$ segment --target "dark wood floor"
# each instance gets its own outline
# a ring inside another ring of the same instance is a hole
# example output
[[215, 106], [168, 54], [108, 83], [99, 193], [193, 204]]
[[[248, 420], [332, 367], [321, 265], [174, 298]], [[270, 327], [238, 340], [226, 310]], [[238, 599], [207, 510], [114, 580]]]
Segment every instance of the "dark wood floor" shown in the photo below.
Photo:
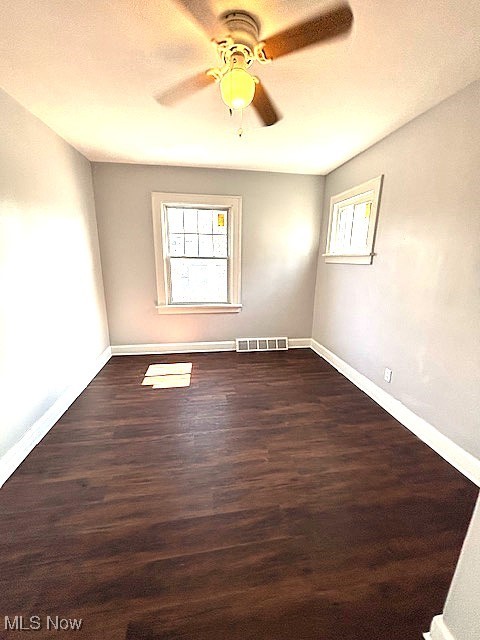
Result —
[[[185, 356], [114, 357], [0, 491], [0, 637], [23, 637], [20, 632], [2, 631], [4, 615], [49, 615], [84, 619], [80, 636], [98, 640], [419, 640], [434, 614], [440, 614], [478, 490], [321, 359], [308, 350], [261, 354], [200, 354]], [[193, 361], [192, 387], [186, 389], [154, 390], [140, 385], [145, 369], [153, 362]], [[34, 632], [33, 638], [72, 637], [72, 633], [42, 630]]]

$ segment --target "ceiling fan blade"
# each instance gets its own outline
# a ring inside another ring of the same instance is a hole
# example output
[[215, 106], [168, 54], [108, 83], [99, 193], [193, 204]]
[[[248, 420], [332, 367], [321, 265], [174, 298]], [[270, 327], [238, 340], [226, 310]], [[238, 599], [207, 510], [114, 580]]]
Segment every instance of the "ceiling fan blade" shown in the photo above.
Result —
[[209, 38], [214, 37], [215, 29], [218, 24], [217, 18], [210, 8], [205, 0], [175, 0], [176, 4], [195, 22], [203, 29]]
[[157, 101], [160, 104], [164, 106], [171, 106], [215, 82], [214, 78], [204, 72], [202, 72], [183, 81], [175, 85], [166, 91], [158, 95], [154, 96]]
[[264, 49], [268, 57], [274, 59], [304, 48], [336, 37], [349, 31], [353, 23], [353, 15], [351, 9], [347, 4], [343, 4], [327, 12], [305, 21], [278, 33], [269, 38], [265, 42]]
[[281, 118], [271, 100], [268, 94], [261, 83], [256, 84], [255, 93], [252, 105], [263, 122], [264, 126], [271, 126], [278, 122]]

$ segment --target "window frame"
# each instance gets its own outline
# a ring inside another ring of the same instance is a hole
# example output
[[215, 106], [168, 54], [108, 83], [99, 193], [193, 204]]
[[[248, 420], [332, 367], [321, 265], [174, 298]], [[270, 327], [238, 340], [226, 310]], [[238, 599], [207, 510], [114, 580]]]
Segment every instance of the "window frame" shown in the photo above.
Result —
[[[367, 264], [372, 264], [374, 253], [374, 246], [380, 201], [383, 182], [383, 174], [352, 188], [335, 195], [331, 197], [330, 201], [329, 218], [325, 252], [322, 254], [326, 263]], [[331, 248], [333, 224], [336, 219], [336, 212], [339, 208], [354, 204], [358, 204], [369, 201], [372, 201], [367, 236], [366, 251], [361, 253], [353, 252], [334, 252]]]
[[[156, 310], [160, 314], [224, 313], [238, 313], [242, 310], [241, 295], [241, 228], [242, 200], [241, 196], [232, 196], [159, 192], [152, 192], [152, 208], [157, 294]], [[170, 303], [171, 293], [168, 260], [167, 207], [188, 208], [196, 208], [227, 209], [227, 235], [228, 247], [227, 251], [228, 303], [178, 303], [174, 304]]]

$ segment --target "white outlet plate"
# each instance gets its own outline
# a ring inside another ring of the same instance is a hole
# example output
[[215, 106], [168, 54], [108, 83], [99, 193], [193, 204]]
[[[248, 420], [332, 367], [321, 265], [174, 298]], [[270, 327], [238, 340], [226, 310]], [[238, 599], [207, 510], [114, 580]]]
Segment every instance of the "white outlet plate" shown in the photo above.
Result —
[[384, 380], [388, 383], [390, 383], [392, 378], [392, 370], [389, 368], [385, 368], [384, 373]]

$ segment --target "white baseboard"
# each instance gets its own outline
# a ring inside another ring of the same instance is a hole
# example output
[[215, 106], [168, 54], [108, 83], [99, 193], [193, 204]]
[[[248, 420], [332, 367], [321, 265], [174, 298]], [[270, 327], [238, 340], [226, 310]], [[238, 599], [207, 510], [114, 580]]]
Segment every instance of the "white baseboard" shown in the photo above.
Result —
[[413, 412], [387, 392], [381, 388], [321, 344], [312, 338], [311, 347], [318, 355], [322, 357], [381, 406], [390, 414], [459, 471], [478, 486], [480, 486], [480, 460], [472, 455], [456, 444], [432, 425]]
[[84, 371], [62, 394], [56, 401], [28, 430], [19, 441], [0, 458], [0, 487], [3, 485], [29, 454], [55, 424], [111, 357], [111, 348], [107, 347], [88, 370]]
[[[112, 355], [144, 355], [208, 352], [235, 351], [236, 347], [235, 340], [230, 341], [201, 342], [167, 343], [139, 344], [131, 345], [114, 345], [111, 347], [112, 351]], [[311, 338], [294, 338], [289, 340], [289, 348], [309, 348], [311, 345]]]
[[174, 343], [159, 343], [143, 344], [121, 345], [112, 345], [112, 355], [143, 355], [187, 353], [200, 352], [208, 352], [231, 351], [235, 350], [235, 341], [216, 341], [214, 342], [196, 342]]
[[295, 349], [298, 348], [311, 348], [311, 338], [289, 338], [289, 348]]
[[431, 626], [430, 632], [423, 636], [428, 640], [455, 640], [453, 635], [448, 628], [444, 620], [443, 615], [438, 615], [433, 618]]

